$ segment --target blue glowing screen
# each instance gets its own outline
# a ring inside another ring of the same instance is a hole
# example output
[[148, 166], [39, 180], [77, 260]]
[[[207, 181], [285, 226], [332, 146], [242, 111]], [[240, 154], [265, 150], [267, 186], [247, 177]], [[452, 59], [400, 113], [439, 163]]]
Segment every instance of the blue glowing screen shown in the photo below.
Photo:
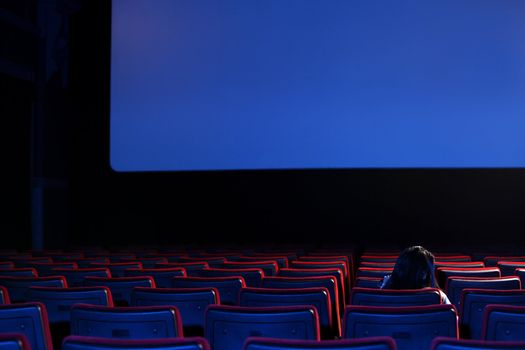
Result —
[[525, 0], [206, 0], [112, 0], [110, 150], [111, 167], [118, 171], [147, 171], [332, 168], [525, 167]]

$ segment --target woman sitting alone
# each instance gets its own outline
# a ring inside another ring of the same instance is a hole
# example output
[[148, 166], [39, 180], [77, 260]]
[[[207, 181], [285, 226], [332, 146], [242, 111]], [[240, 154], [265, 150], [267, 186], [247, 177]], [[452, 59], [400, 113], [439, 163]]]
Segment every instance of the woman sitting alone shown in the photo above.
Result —
[[432, 253], [421, 246], [411, 246], [402, 251], [398, 258], [391, 274], [384, 277], [381, 285], [381, 289], [410, 289], [433, 288], [437, 288], [441, 295], [441, 302], [444, 304], [450, 304], [450, 301], [445, 293], [439, 287], [435, 277], [435, 268], [434, 266], [435, 258]]

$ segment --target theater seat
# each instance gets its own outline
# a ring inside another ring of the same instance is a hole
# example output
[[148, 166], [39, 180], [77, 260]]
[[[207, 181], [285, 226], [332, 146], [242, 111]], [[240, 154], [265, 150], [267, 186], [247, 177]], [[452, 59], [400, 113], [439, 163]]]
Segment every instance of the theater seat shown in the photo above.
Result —
[[440, 267], [436, 268], [436, 275], [439, 285], [445, 286], [447, 281], [448, 277], [454, 276], [459, 277], [502, 277], [499, 268], [495, 267], [451, 267], [445, 266], [447, 267]]
[[109, 288], [111, 292], [114, 303], [118, 306], [126, 306], [130, 305], [131, 293], [134, 287], [156, 287], [154, 280], [151, 276], [137, 276], [135, 277], [117, 277], [113, 278], [93, 277], [86, 277], [85, 284], [87, 286], [104, 286]]
[[240, 291], [239, 298], [239, 305], [249, 307], [264, 307], [283, 306], [306, 305], [311, 305], [315, 306], [319, 316], [321, 331], [321, 339], [333, 339], [340, 336], [339, 329], [333, 327], [333, 323], [331, 301], [329, 290], [323, 287], [315, 287], [313, 288], [298, 288], [290, 289], [268, 288], [244, 288]]
[[105, 268], [84, 268], [72, 269], [58, 268], [54, 270], [54, 274], [64, 276], [67, 281], [68, 287], [80, 287], [85, 285], [85, 279], [88, 277], [103, 277], [107, 278], [111, 277], [109, 269]]
[[27, 339], [32, 350], [52, 350], [53, 348], [47, 313], [44, 305], [35, 301], [30, 303], [25, 303], [5, 305], [0, 305], [0, 332], [19, 333], [24, 335]]
[[389, 336], [395, 339], [398, 349], [402, 350], [423, 349], [428, 349], [436, 336], [458, 337], [458, 328], [457, 313], [454, 305], [444, 304], [433, 305], [410, 307], [387, 307], [365, 306], [347, 306], [343, 321], [343, 338], [357, 338], [375, 336]]
[[231, 276], [229, 277], [175, 277], [172, 282], [173, 288], [210, 288], [208, 287], [216, 288], [219, 292], [220, 303], [224, 305], [237, 305], [239, 291], [246, 286], [243, 276]]
[[474, 340], [461, 339], [457, 339], [446, 337], [436, 337], [431, 346], [430, 350], [498, 350], [502, 349], [525, 350], [525, 342], [492, 341]]
[[358, 277], [355, 282], [355, 286], [357, 287], [368, 288], [379, 289], [383, 281], [383, 277]]
[[332, 276], [336, 279], [338, 291], [338, 299], [339, 307], [343, 310], [346, 305], [345, 295], [346, 291], [345, 287], [343, 271], [338, 268], [316, 268], [306, 269], [284, 268], [279, 271], [278, 277], [313, 277], [328, 276]]
[[11, 269], [15, 267], [15, 264], [11, 261], [0, 261], [0, 269]]
[[208, 305], [220, 304], [219, 293], [217, 289], [212, 287], [204, 288], [153, 288], [135, 287], [132, 292], [131, 297], [131, 306], [149, 306], [172, 305], [176, 307], [179, 311], [182, 319], [184, 336], [204, 336], [205, 316], [205, 311]]
[[28, 293], [28, 298], [32, 301], [40, 302], [45, 305], [47, 312], [55, 350], [59, 349], [63, 338], [70, 333], [70, 318], [71, 308], [74, 304], [83, 303], [94, 305], [113, 306], [111, 294], [107, 287], [73, 287], [69, 288], [49, 287], [31, 287]]
[[521, 289], [507, 290], [473, 289], [467, 288], [462, 291], [462, 300], [460, 314], [460, 320], [461, 334], [462, 338], [482, 339], [481, 337], [483, 322], [484, 310], [487, 305], [492, 304], [499, 304], [525, 306], [525, 290]]
[[434, 288], [430, 288], [411, 290], [399, 290], [379, 289], [354, 287], [351, 292], [351, 305], [380, 306], [390, 307], [399, 306], [419, 306], [435, 304], [441, 304], [441, 295], [438, 289]]
[[108, 307], [83, 304], [75, 304], [71, 309], [71, 335], [78, 335], [111, 338], [144, 339], [175, 337], [183, 337], [182, 322], [179, 312], [176, 307], [172, 306], [119, 307]]
[[4, 286], [8, 291], [11, 302], [17, 303], [21, 302], [25, 302], [29, 301], [28, 294], [30, 287], [35, 286], [58, 287], [67, 287], [67, 283], [64, 277], [62, 276], [34, 277], [0, 277], [0, 285]]
[[205, 334], [213, 350], [242, 350], [244, 341], [251, 336], [282, 338], [289, 339], [320, 340], [319, 319], [315, 307], [311, 306], [270, 307], [258, 308], [213, 305], [208, 307], [206, 314], [206, 325]]
[[25, 267], [27, 268], [18, 268], [0, 269], [0, 276], [23, 277], [38, 277], [38, 273], [36, 269], [34, 268], [29, 268]]
[[223, 268], [211, 268], [207, 269], [204, 269], [199, 272], [202, 277], [224, 277], [239, 276], [243, 277], [245, 282], [247, 286], [252, 287], [261, 287], [262, 280], [265, 275], [263, 270], [258, 268], [233, 268], [229, 269]]
[[0, 286], [0, 305], [9, 304], [10, 304], [10, 301], [8, 292], [6, 288], [2, 286]]
[[147, 268], [143, 269], [128, 269], [124, 271], [124, 276], [128, 277], [135, 276], [149, 276], [153, 277], [156, 286], [160, 288], [170, 288], [172, 284], [172, 279], [175, 277], [182, 277], [186, 276], [186, 272], [184, 268]]
[[394, 340], [390, 337], [374, 337], [354, 339], [325, 340], [319, 341], [305, 340], [285, 339], [250, 337], [245, 342], [243, 350], [395, 350], [396, 346]]
[[113, 339], [94, 337], [76, 336], [72, 335], [65, 338], [62, 346], [62, 350], [211, 350], [208, 341], [204, 338], [200, 337], [159, 339], [149, 339], [143, 340]]
[[482, 339], [486, 340], [507, 341], [525, 341], [525, 306], [499, 305], [490, 304], [485, 307], [484, 311], [483, 322]]
[[219, 268], [226, 269], [238, 269], [253, 268], [257, 268], [263, 270], [265, 276], [275, 276], [279, 269], [278, 265], [276, 261], [268, 260], [260, 260], [258, 261], [227, 261], [223, 263]]
[[332, 306], [332, 326], [335, 334], [341, 334], [341, 317], [344, 311], [339, 304], [339, 294], [336, 277], [332, 276], [310, 276], [306, 277], [265, 277], [263, 280], [263, 288], [285, 289], [308, 288], [326, 288], [329, 292], [330, 298], [330, 302]]
[[521, 289], [521, 284], [518, 277], [503, 277], [499, 278], [495, 277], [491, 278], [489, 277], [485, 278], [479, 277], [458, 277], [452, 276], [447, 279], [446, 288], [445, 286], [446, 293], [452, 304], [461, 310], [461, 298], [462, 290], [467, 288], [484, 289], [497, 289], [501, 290], [516, 289]]
[[502, 261], [498, 261], [498, 268], [500, 269], [502, 277], [503, 276], [511, 276], [515, 275], [515, 273], [516, 269], [521, 268], [525, 268], [525, 261], [509, 261], [506, 260]]
[[31, 350], [31, 346], [26, 336], [21, 333], [3, 333], [3, 331], [0, 335], [0, 350]]

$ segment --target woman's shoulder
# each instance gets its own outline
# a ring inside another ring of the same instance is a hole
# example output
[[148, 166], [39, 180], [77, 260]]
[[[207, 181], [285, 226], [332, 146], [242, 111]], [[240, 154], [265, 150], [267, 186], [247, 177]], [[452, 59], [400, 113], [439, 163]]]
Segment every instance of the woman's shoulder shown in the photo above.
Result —
[[451, 303], [448, 297], [444, 291], [439, 288], [427, 287], [423, 289], [437, 289], [440, 295], [441, 299], [441, 303], [444, 304], [451, 304]]
[[444, 304], [451, 304], [451, 303], [448, 297], [445, 292], [443, 292], [440, 288], [439, 291], [441, 298], [441, 303]]
[[388, 287], [390, 280], [391, 276], [390, 274], [385, 276], [384, 276], [382, 281], [380, 285], [380, 289], [384, 289]]

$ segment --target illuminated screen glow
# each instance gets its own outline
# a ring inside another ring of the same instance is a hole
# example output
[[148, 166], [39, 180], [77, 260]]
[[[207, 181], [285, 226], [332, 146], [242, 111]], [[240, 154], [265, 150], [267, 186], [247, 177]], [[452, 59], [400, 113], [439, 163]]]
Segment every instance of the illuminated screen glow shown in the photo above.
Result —
[[436, 1], [354, 0], [112, 0], [110, 148], [110, 165], [118, 171], [228, 170], [249, 169], [485, 167], [525, 167], [525, 0], [442, 0]]

